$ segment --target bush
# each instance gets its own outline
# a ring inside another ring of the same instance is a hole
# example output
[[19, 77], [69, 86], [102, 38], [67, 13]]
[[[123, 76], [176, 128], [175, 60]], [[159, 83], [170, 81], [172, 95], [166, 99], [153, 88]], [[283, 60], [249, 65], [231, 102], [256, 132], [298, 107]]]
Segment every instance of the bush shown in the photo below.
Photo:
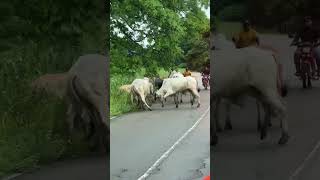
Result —
[[221, 20], [226, 21], [242, 21], [246, 13], [246, 9], [244, 5], [239, 4], [235, 4], [226, 7], [222, 10], [219, 12], [218, 16]]

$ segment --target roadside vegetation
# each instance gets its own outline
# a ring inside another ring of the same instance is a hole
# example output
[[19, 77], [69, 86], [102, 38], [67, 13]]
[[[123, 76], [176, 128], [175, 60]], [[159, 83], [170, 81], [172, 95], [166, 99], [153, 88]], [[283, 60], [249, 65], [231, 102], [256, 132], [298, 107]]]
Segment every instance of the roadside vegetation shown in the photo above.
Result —
[[111, 61], [110, 66], [111, 70], [110, 93], [110, 115], [114, 116], [137, 110], [130, 102], [130, 97], [118, 89], [121, 85], [130, 84], [136, 78], [161, 76], [159, 77], [168, 77], [169, 71], [173, 68], [182, 71], [184, 67], [188, 67], [193, 70], [197, 70], [205, 64], [209, 62], [208, 55], [208, 42], [202, 35], [209, 31], [209, 20], [202, 8], [207, 8], [209, 4], [209, 0], [185, 1], [168, 1], [150, 0], [148, 1], [113, 1], [112, 4], [110, 33], [111, 41], [110, 47], [111, 53]]
[[[249, 19], [256, 28], [258, 32], [263, 33], [286, 33], [296, 31], [301, 23], [303, 16], [308, 15], [314, 17], [314, 24], [320, 27], [320, 10], [320, 5], [317, 0], [294, 0], [290, 1], [276, 0], [267, 1], [261, 0], [226, 0], [224, 1], [216, 1], [211, 5], [215, 18], [216, 16], [219, 21], [215, 24], [219, 26], [219, 22], [240, 22], [245, 19]], [[233, 27], [233, 25], [229, 23], [225, 24], [231, 28], [223, 28], [223, 32], [226, 32], [227, 36], [230, 36], [230, 31]]]
[[86, 2], [72, 1], [53, 1], [45, 0], [37, 3], [33, 0], [19, 1], [2, 0], [0, 4], [1, 13], [0, 33], [0, 117], [0, 178], [9, 174], [24, 171], [63, 158], [68, 158], [88, 153], [88, 146], [80, 135], [74, 138], [71, 145], [68, 140], [68, 133], [65, 122], [66, 116], [66, 106], [64, 102], [44, 94], [32, 94], [29, 86], [31, 81], [43, 74], [65, 72], [69, 69], [79, 56], [89, 53], [104, 53], [106, 49], [107, 32], [103, 6], [95, 1]]

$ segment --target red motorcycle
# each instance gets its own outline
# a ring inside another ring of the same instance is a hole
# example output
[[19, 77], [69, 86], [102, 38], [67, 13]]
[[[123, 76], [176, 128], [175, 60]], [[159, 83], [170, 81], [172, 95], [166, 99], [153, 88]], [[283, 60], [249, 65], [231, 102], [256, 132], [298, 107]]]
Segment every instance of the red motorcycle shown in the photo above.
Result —
[[202, 74], [202, 82], [205, 89], [206, 91], [208, 89], [210, 80], [210, 75], [208, 75]]
[[300, 77], [302, 81], [303, 88], [311, 88], [312, 86], [311, 79], [312, 81], [312, 74], [313, 74], [317, 73], [312, 71], [312, 67], [313, 65], [316, 66], [315, 59], [313, 55], [313, 48], [315, 47], [313, 43], [308, 42], [304, 42], [304, 43], [295, 44], [301, 49], [300, 64], [300, 73], [301, 71]]

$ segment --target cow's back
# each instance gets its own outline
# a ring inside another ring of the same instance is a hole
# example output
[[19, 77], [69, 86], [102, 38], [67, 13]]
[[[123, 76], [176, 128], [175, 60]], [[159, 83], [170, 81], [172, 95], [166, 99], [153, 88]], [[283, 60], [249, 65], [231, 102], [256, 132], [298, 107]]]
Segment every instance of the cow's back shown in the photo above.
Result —
[[169, 90], [171, 90], [175, 92], [175, 91], [179, 91], [183, 89], [183, 90], [186, 89], [188, 84], [187, 83], [187, 79], [184, 77], [180, 77], [178, 78], [172, 78], [166, 79], [164, 80], [162, 88]]
[[81, 94], [90, 101], [96, 101], [92, 103], [98, 103], [100, 113], [102, 114], [103, 122], [107, 124], [109, 123], [108, 118], [108, 89], [107, 75], [108, 73], [108, 58], [104, 56], [97, 54], [90, 54], [88, 55], [80, 56], [75, 64], [71, 68], [68, 73], [71, 79], [76, 77], [79, 82], [84, 93], [85, 94]]

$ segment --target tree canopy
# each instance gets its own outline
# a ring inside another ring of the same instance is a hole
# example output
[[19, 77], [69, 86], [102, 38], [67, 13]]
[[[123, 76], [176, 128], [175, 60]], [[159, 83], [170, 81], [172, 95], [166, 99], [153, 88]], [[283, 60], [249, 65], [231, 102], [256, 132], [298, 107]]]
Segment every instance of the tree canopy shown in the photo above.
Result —
[[142, 67], [147, 67], [146, 69], [148, 74], [155, 74], [157, 68], [163, 68], [168, 69], [173, 67], [184, 61], [187, 53], [193, 48], [195, 41], [201, 39], [201, 33], [208, 30], [209, 26], [209, 20], [201, 8], [209, 6], [209, 0], [120, 0], [111, 2], [111, 35], [111, 69], [112, 73], [133, 73]]

